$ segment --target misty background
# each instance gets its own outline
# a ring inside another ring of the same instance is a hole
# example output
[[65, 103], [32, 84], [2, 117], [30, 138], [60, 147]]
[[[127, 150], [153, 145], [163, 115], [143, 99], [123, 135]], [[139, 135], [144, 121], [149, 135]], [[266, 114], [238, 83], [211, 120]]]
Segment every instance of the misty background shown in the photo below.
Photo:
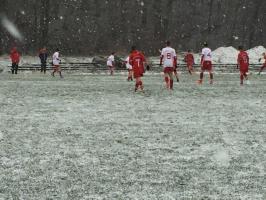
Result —
[[27, 54], [36, 54], [39, 48], [45, 45], [48, 49], [52, 50], [58, 47], [66, 55], [84, 55], [107, 54], [113, 51], [123, 54], [128, 52], [132, 44], [136, 45], [148, 55], [158, 55], [158, 49], [164, 46], [166, 40], [172, 41], [172, 46], [179, 51], [184, 51], [188, 49], [199, 51], [203, 42], [208, 41], [212, 49], [222, 46], [232, 46], [236, 47], [241, 44], [248, 48], [260, 45], [264, 45], [266, 41], [264, 34], [266, 30], [266, 1], [256, 0], [248, 1], [250, 0], [59, 0], [55, 1], [49, 0], [0, 0], [1, 4], [0, 8], [1, 18], [5, 17], [17, 26], [23, 36], [23, 40], [19, 41], [12, 37], [4, 27], [0, 25], [0, 48], [2, 53], [7, 53], [12, 46], [17, 46], [22, 53]]

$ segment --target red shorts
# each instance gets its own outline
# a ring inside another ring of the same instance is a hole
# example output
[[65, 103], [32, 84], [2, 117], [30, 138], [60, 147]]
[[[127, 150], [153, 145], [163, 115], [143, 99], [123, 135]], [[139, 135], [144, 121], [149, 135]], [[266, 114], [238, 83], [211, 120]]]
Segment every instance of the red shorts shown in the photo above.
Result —
[[133, 72], [134, 78], [138, 78], [142, 77], [144, 72], [144, 67], [143, 69], [140, 67], [134, 67], [133, 65]]
[[240, 66], [240, 73], [248, 73], [249, 69], [247, 66]]
[[204, 61], [202, 65], [201, 70], [203, 71], [207, 70], [208, 71], [212, 71], [212, 62], [210, 61]]
[[174, 72], [174, 68], [172, 67], [165, 67], [164, 69], [164, 73], [173, 73]]
[[53, 65], [54, 71], [59, 72], [61, 71], [61, 69], [59, 65]]
[[195, 64], [192, 62], [187, 62], [187, 67], [192, 66]]

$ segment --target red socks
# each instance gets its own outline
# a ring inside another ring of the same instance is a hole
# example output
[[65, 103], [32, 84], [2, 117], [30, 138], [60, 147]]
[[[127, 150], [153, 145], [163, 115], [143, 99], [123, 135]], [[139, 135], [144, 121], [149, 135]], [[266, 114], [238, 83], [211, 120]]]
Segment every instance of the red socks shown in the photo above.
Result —
[[173, 80], [170, 80], [170, 89], [173, 89]]
[[201, 72], [200, 75], [200, 80], [204, 79], [203, 78], [203, 72]]

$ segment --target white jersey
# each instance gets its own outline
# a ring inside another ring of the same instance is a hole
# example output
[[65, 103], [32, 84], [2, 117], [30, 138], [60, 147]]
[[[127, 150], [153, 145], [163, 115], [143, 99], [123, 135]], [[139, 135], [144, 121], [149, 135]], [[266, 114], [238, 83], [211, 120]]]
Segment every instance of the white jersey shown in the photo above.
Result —
[[163, 48], [161, 54], [162, 59], [163, 57], [163, 66], [164, 68], [169, 67], [174, 67], [174, 61], [176, 58], [176, 53], [175, 49], [174, 49], [170, 47], [165, 47], [167, 48]]
[[130, 65], [129, 60], [129, 55], [126, 59], [126, 68], [130, 70], [132, 69], [132, 65]]
[[113, 62], [115, 61], [114, 56], [115, 55], [112, 55], [108, 57], [107, 62], [107, 66], [112, 66], [113, 68]]
[[53, 65], [59, 65], [60, 63], [59, 52], [55, 52], [52, 57]]
[[210, 48], [206, 47], [207, 48], [203, 48], [202, 51], [203, 61], [202, 59], [203, 63], [205, 61], [212, 61], [212, 52]]

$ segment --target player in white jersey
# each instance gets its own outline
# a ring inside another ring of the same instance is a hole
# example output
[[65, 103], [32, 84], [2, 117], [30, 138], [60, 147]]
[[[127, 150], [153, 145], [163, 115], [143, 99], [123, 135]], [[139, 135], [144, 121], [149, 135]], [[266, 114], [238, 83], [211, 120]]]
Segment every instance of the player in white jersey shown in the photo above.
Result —
[[209, 48], [207, 43], [205, 41], [204, 46], [204, 48], [202, 50], [201, 64], [201, 68], [200, 79], [198, 80], [198, 84], [202, 84], [203, 80], [204, 72], [207, 71], [209, 72], [210, 78], [210, 84], [213, 84], [213, 80], [212, 63], [212, 52], [210, 48]]
[[58, 72], [61, 78], [63, 78], [61, 71], [60, 64], [61, 61], [59, 55], [60, 52], [58, 48], [57, 48], [55, 52], [52, 57], [52, 59], [53, 69], [54, 69], [52, 73], [52, 75], [53, 77], [55, 73]]
[[129, 62], [129, 55], [126, 59], [125, 63], [126, 65], [126, 67], [128, 71], [128, 79], [126, 80], [130, 81], [133, 81], [133, 70], [132, 66]]
[[173, 88], [173, 73], [176, 68], [177, 62], [176, 50], [169, 46], [172, 44], [168, 41], [167, 40], [166, 47], [162, 49], [160, 60], [160, 66], [162, 66], [163, 64], [164, 76], [167, 88], [172, 90]]
[[114, 58], [115, 53], [114, 52], [108, 57], [107, 62], [107, 67], [109, 68], [110, 74], [111, 75], [115, 74], [114, 73], [115, 61], [115, 56]]

